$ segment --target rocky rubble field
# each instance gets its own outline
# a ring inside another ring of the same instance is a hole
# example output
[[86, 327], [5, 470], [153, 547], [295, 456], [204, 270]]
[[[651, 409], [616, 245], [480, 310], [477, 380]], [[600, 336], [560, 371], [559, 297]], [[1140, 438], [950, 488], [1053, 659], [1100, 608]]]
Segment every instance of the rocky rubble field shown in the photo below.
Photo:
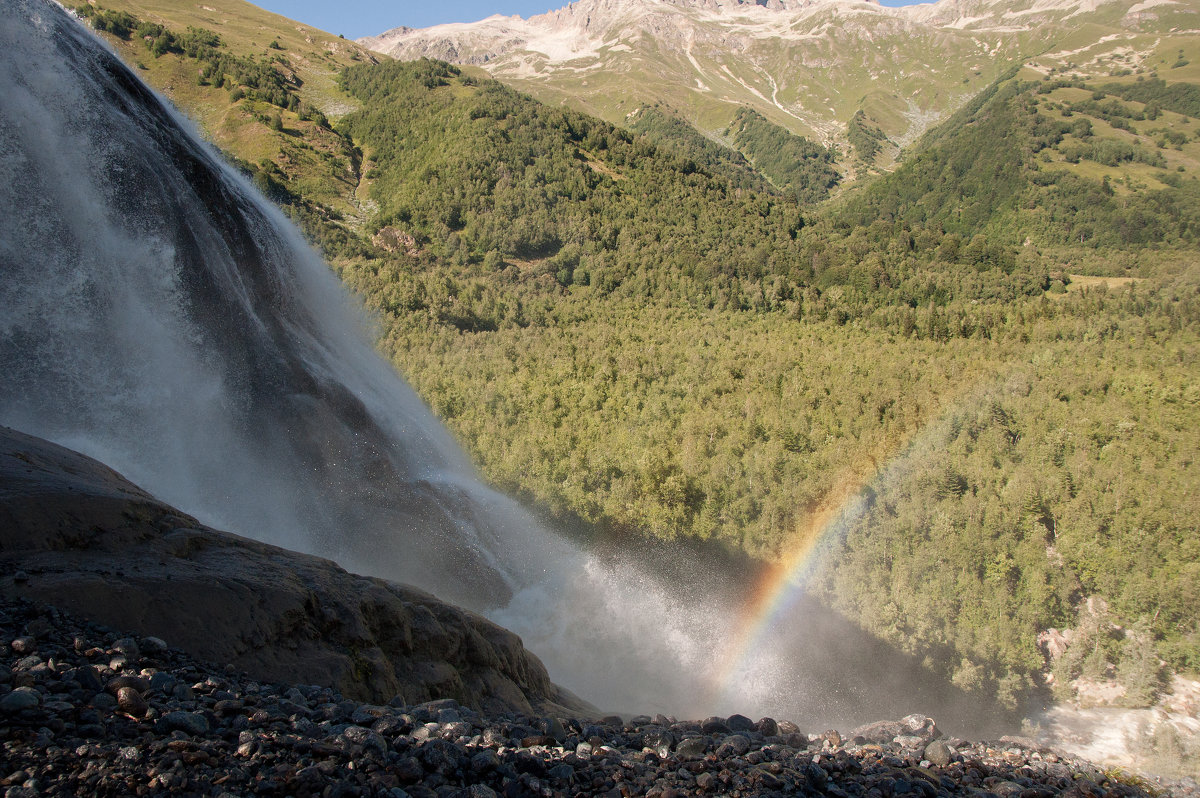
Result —
[[1008, 798], [1139, 796], [1170, 791], [1185, 796], [1200, 795], [1193, 784], [1158, 785], [1099, 769], [1012, 737], [986, 744], [943, 738], [932, 720], [918, 715], [846, 732], [805, 733], [790, 722], [734, 716], [687, 722], [667, 717], [560, 718], [509, 713], [482, 715], [451, 700], [381, 706], [350, 701], [326, 687], [260, 683], [232, 669], [204, 664], [157, 639], [130, 637], [41, 604], [15, 599], [0, 602], [0, 787], [7, 798], [41, 795], [377, 796], [605, 795], [609, 796], [804, 795], [931, 798], [956, 795]]

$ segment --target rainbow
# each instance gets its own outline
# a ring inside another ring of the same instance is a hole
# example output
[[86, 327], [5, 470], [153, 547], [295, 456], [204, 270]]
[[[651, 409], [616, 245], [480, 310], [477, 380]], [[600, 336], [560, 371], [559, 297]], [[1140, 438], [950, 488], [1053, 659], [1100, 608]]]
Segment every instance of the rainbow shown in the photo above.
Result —
[[[883, 482], [907, 460], [920, 441], [929, 436], [938, 425], [934, 423], [918, 424], [899, 440], [884, 441], [852, 467], [841, 473], [815, 510], [804, 515], [793, 536], [793, 542], [783, 558], [768, 568], [753, 587], [737, 622], [735, 637], [724, 649], [728, 653], [712, 672], [708, 697], [710, 706], [728, 704], [727, 700], [736, 696], [735, 689], [749, 657], [773, 628], [785, 622], [788, 613], [804, 594], [806, 585], [818, 565], [821, 543], [836, 531], [846, 527], [867, 508], [861, 499], [865, 488]], [[945, 398], [941, 408], [955, 407], [961, 388]], [[934, 414], [934, 421], [945, 417], [944, 411]]]
[[783, 621], [788, 612], [804, 593], [804, 587], [816, 566], [821, 542], [861, 511], [859, 504], [854, 501], [878, 474], [861, 478], [848, 471], [841, 476], [815, 512], [809, 513], [797, 530], [794, 542], [783, 559], [768, 566], [753, 588], [737, 622], [735, 639], [725, 649], [728, 653], [714, 671], [710, 691], [711, 705], [725, 704], [747, 659], [771, 629]]

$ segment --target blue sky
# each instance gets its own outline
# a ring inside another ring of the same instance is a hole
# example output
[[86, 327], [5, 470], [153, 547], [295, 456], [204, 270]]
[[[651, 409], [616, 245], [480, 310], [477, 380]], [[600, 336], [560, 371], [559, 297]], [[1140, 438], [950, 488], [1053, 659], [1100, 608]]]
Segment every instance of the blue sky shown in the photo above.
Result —
[[[569, 0], [458, 0], [435, 2], [421, 2], [415, 0], [289, 0], [250, 0], [256, 5], [334, 34], [341, 34], [350, 39], [377, 34], [396, 26], [425, 27], [439, 23], [475, 21], [494, 14], [532, 16], [566, 5]], [[909, 5], [912, 0], [880, 0], [885, 6]]]

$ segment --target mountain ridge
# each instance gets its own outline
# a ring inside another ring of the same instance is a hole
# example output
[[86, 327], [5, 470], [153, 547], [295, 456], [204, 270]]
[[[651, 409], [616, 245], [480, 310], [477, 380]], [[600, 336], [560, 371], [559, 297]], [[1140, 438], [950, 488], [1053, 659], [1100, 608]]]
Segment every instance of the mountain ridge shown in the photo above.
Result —
[[890, 9], [869, 0], [840, 0], [745, 2], [730, 0], [582, 0], [531, 18], [493, 16], [475, 23], [452, 23], [423, 29], [399, 28], [357, 40], [364, 47], [404, 60], [425, 57], [481, 67], [496, 78], [552, 104], [563, 103], [621, 125], [640, 107], [660, 101], [681, 111], [698, 129], [717, 139], [740, 106], [748, 105], [776, 124], [826, 145], [846, 145], [849, 119], [862, 109], [897, 146], [886, 148], [878, 163], [886, 168], [899, 147], [907, 145], [1013, 65], [1054, 50], [1056, 45], [1077, 35], [1083, 21], [1097, 29], [1084, 34], [1088, 48], [1108, 37], [1158, 29], [1161, 14], [1195, 10], [1194, 4], [1172, 0], [1018, 0], [949, 0]]

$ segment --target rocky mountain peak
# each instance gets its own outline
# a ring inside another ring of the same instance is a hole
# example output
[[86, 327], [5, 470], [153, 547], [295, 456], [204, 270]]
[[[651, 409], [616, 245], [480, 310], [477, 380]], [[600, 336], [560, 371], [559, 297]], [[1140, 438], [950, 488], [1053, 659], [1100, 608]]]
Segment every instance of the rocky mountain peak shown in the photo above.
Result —
[[[578, 0], [559, 9], [528, 18], [494, 16], [475, 23], [441, 25], [424, 29], [397, 28], [359, 41], [365, 46], [403, 60], [427, 57], [483, 67], [496, 78], [548, 102], [570, 104], [620, 124], [641, 105], [662, 103], [681, 110], [698, 129], [718, 139], [738, 109], [747, 105], [788, 130], [846, 150], [848, 121], [861, 109], [899, 147], [905, 146], [1013, 65], [1041, 53], [1058, 51], [1057, 44], [1079, 34], [1081, 18], [1093, 18], [1096, 46], [1136, 35], [1164, 9], [1196, 5], [1192, 0], [947, 0], [898, 8], [883, 7], [875, 0]], [[1071, 39], [1071, 52], [1079, 52], [1079, 42]]]

